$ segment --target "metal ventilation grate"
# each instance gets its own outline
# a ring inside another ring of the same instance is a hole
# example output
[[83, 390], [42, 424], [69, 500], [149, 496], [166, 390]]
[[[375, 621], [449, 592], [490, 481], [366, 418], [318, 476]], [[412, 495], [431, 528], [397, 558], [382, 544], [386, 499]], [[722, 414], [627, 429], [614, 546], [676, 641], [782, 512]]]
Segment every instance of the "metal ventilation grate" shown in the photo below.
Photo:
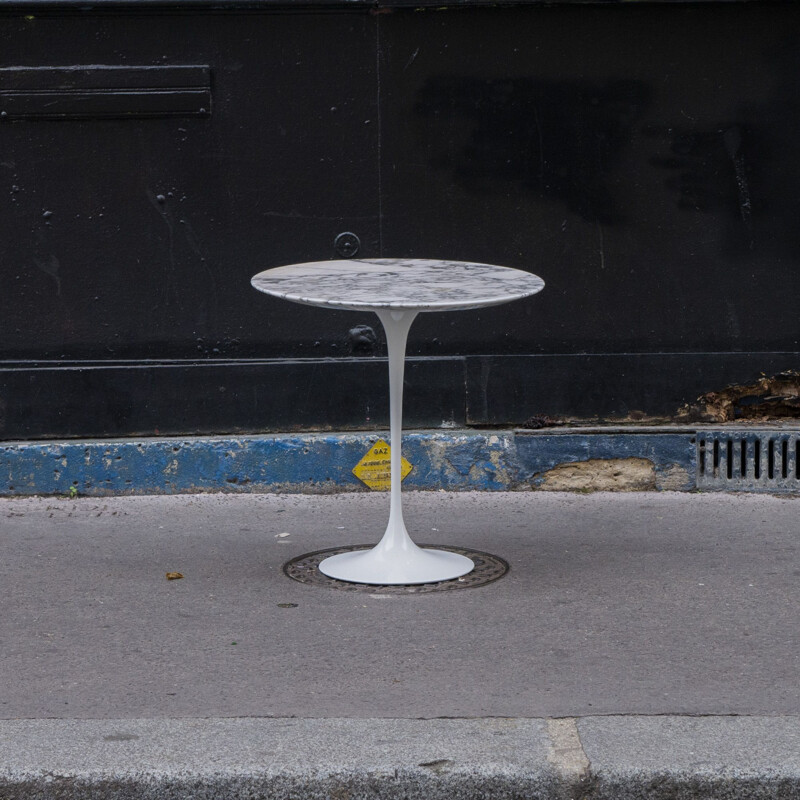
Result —
[[697, 487], [736, 490], [800, 491], [800, 432], [772, 431], [699, 431], [697, 435]]

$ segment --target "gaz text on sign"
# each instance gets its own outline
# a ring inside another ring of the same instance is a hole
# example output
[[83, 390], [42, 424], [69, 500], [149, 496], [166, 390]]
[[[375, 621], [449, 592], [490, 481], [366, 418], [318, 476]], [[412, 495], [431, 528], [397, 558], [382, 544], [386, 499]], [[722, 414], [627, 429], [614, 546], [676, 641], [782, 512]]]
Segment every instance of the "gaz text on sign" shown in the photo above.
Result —
[[[353, 473], [372, 490], [379, 491], [389, 491], [391, 486], [390, 461], [390, 447], [384, 440], [378, 440], [362, 458], [354, 468]], [[401, 478], [405, 479], [412, 469], [412, 465], [405, 458], [401, 458]]]

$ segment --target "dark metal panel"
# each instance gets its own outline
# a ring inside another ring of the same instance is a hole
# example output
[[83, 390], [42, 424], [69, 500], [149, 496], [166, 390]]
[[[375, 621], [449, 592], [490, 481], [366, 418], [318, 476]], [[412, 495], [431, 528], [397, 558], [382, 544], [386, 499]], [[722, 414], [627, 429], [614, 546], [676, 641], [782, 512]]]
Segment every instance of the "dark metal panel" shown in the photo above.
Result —
[[[0, 15], [0, 67], [57, 78], [58, 93], [113, 96], [128, 72], [111, 85], [67, 85], [59, 72], [67, 64], [145, 67], [166, 82], [146, 89], [199, 89], [174, 79], [185, 65], [207, 65], [215, 107], [208, 117], [103, 119], [103, 103], [84, 120], [0, 120], [0, 337], [7, 438], [366, 426], [365, 396], [374, 404], [384, 397], [383, 373], [371, 359], [328, 362], [319, 358], [383, 353], [381, 333], [372, 315], [304, 308], [256, 294], [249, 286], [250, 275], [271, 265], [335, 257], [337, 235], [356, 233], [363, 255], [459, 258], [527, 268], [544, 276], [548, 288], [537, 298], [486, 311], [420, 315], [408, 346], [412, 356], [439, 356], [424, 376], [425, 404], [407, 406], [410, 426], [464, 421], [464, 380], [441, 366], [464, 354], [488, 358], [470, 363], [469, 422], [476, 424], [522, 423], [528, 416], [634, 418], [638, 413], [674, 418], [678, 407], [705, 391], [797, 365], [798, 335], [794, 305], [799, 286], [800, 74], [800, 8], [791, 3], [563, 3], [421, 11], [364, 8], [355, 2], [350, 13], [226, 13], [224, 1], [205, 11], [189, 3], [164, 11], [24, 11], [8, 5]], [[309, 393], [309, 375], [320, 362], [324, 385]], [[84, 362], [45, 370], [42, 360]], [[32, 95], [54, 86], [20, 86]]]
[[452, 315], [443, 337], [440, 321], [430, 319], [426, 337], [440, 336], [436, 353], [517, 353], [773, 351], [798, 349], [797, 298], [800, 293], [800, 153], [796, 134], [800, 127], [800, 4], [772, 3], [667, 5], [631, 3], [581, 7], [564, 5], [390, 13], [380, 16], [382, 79], [382, 208], [384, 255], [443, 257], [503, 264], [531, 270], [545, 278], [547, 289], [532, 301], [478, 313]]
[[[269, 9], [273, 10], [304, 9], [356, 9], [360, 8], [381, 9], [399, 7], [423, 8], [427, 7], [442, 8], [497, 6], [492, 0], [449, 0], [445, 5], [439, 0], [395, 0], [377, 5], [375, 0], [1, 0], [0, 9], [17, 9], [78, 10], [82, 12], [95, 12], [107, 9], [120, 10], [133, 10], [153, 8], [165, 8], [171, 11], [179, 10], [191, 13], [198, 10], [228, 11], [243, 9]], [[611, 5], [631, 2], [631, 0], [504, 0], [504, 5]], [[790, 3], [796, 0], [639, 0], [639, 3], [679, 5], [678, 4], [762, 2], [779, 2]]]
[[117, 90], [193, 88], [208, 89], [210, 85], [210, 68], [206, 65], [152, 66], [120, 66], [91, 64], [60, 67], [0, 67], [0, 94], [16, 91], [109, 91]]
[[747, 383], [757, 379], [764, 372], [771, 374], [798, 368], [800, 352], [755, 352], [751, 353], [672, 353], [479, 356], [467, 357], [467, 423], [471, 425], [528, 425], [538, 427], [562, 421], [589, 420], [594, 421], [633, 422], [680, 419], [685, 407], [707, 392], [718, 390], [732, 383]]
[[358, 233], [363, 256], [378, 254], [375, 20], [368, 14], [249, 14], [156, 15], [76, 14], [0, 17], [0, 66], [61, 68], [65, 63], [133, 64], [160, 67], [207, 64], [212, 76], [214, 108], [212, 117], [12, 122], [0, 125], [0, 338], [3, 359], [127, 359], [288, 357], [348, 354], [349, 331], [358, 323], [376, 324], [363, 315], [330, 313], [263, 298], [248, 283], [255, 271], [304, 258], [334, 258], [334, 240], [343, 230]]
[[0, 67], [0, 121], [7, 122], [17, 119], [93, 119], [109, 117], [189, 116], [211, 114], [210, 69], [206, 66], [165, 66], [143, 67], [99, 65], [77, 65], [66, 67]]
[[[384, 358], [324, 360], [309, 359], [266, 362], [210, 362], [159, 364], [78, 364], [59, 366], [0, 368], [0, 439], [21, 439], [215, 433], [228, 432], [251, 433], [310, 429], [329, 430], [388, 428], [388, 367]], [[463, 359], [410, 359], [406, 367], [405, 414], [407, 427], [452, 427], [465, 425], [465, 379]]]
[[184, 116], [207, 116], [210, 112], [210, 92], [206, 90], [150, 90], [133, 90], [101, 92], [25, 92], [7, 93], [0, 95], [0, 105], [3, 109], [0, 115], [9, 120], [22, 119], [71, 119], [119, 117]]

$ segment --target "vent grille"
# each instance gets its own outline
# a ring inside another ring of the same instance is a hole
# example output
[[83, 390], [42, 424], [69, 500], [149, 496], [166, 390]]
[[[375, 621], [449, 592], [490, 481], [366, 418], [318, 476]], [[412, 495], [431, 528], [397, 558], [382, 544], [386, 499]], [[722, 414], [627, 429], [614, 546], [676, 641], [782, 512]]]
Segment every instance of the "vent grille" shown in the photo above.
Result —
[[763, 431], [755, 432], [732, 431], [706, 432], [697, 433], [697, 488], [720, 488], [732, 490], [800, 491], [800, 432]]

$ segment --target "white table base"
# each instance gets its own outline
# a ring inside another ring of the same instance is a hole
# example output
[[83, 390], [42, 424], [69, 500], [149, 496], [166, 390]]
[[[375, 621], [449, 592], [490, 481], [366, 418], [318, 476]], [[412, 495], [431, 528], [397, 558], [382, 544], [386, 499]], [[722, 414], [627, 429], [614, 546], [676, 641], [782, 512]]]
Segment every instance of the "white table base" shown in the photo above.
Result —
[[391, 500], [389, 521], [383, 538], [373, 549], [343, 553], [323, 560], [319, 566], [320, 571], [329, 577], [350, 582], [379, 585], [416, 584], [444, 581], [464, 576], [474, 568], [474, 562], [465, 556], [445, 551], [419, 548], [408, 535], [402, 516], [401, 481], [402, 398], [405, 353], [408, 331], [418, 312], [411, 310], [382, 310], [377, 312], [386, 333], [389, 361], [390, 395]]
[[373, 549], [344, 553], [327, 558], [320, 563], [319, 568], [322, 573], [330, 577], [349, 582], [378, 585], [391, 585], [433, 583], [458, 578], [472, 571], [475, 562], [465, 556], [445, 551], [419, 548], [409, 538], [410, 547], [404, 550], [383, 548], [380, 544]]

